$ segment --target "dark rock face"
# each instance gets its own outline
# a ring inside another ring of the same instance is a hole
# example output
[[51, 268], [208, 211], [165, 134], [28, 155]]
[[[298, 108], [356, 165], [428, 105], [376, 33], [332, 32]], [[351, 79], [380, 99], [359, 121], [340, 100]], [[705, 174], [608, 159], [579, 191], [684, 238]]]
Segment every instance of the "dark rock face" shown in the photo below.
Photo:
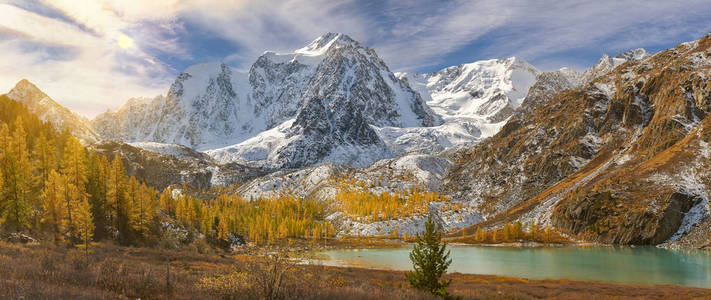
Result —
[[521, 117], [531, 112], [535, 109], [541, 106], [558, 94], [563, 91], [577, 87], [579, 84], [577, 74], [569, 75], [560, 70], [557, 71], [541, 73], [537, 78], [535, 83], [529, 90], [525, 100], [516, 112], [516, 117]]
[[[360, 146], [381, 148], [380, 152], [387, 152], [387, 147], [369, 125], [398, 127], [409, 126], [433, 126], [436, 121], [434, 115], [426, 106], [419, 95], [392, 74], [382, 60], [380, 60], [372, 49], [363, 47], [345, 35], [341, 41], [343, 46], [329, 48], [324, 59], [316, 69], [303, 95], [304, 101], [289, 132], [288, 138], [299, 137], [277, 152], [278, 166], [292, 168], [310, 165], [329, 155], [334, 148], [341, 146]], [[416, 120], [403, 120], [400, 111], [413, 110]], [[397, 85], [397, 89], [404, 90], [405, 95], [398, 95], [390, 86]], [[399, 107], [403, 102], [411, 106], [405, 108]]]
[[585, 235], [586, 239], [602, 243], [619, 244], [654, 245], [667, 241], [677, 232], [686, 213], [703, 199], [698, 196], [689, 194], [683, 191], [676, 191], [665, 197], [662, 202], [668, 205], [663, 209], [656, 212], [648, 210], [639, 211], [626, 208], [624, 199], [609, 192], [600, 192], [587, 195], [581, 198], [565, 202], [557, 209], [553, 225], [557, 228], [576, 234]]
[[254, 113], [258, 115], [263, 115], [267, 121], [267, 129], [272, 128], [282, 123], [292, 116], [296, 115], [303, 103], [299, 100], [309, 80], [310, 66], [305, 65], [296, 60], [291, 60], [287, 62], [276, 62], [270, 59], [268, 55], [262, 55], [257, 60], [250, 68], [248, 80], [252, 88], [251, 99], [255, 100]]

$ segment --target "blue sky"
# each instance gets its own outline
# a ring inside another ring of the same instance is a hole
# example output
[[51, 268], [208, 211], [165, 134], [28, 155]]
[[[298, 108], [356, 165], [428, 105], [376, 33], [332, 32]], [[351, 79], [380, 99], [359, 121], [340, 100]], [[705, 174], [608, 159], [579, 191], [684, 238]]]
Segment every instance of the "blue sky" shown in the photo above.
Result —
[[239, 69], [247, 69], [260, 54], [267, 50], [286, 52], [302, 47], [325, 32], [343, 32], [375, 50], [394, 71], [430, 72], [449, 66], [483, 59], [519, 56], [544, 71], [567, 66], [581, 71], [595, 63], [604, 52], [612, 55], [640, 46], [654, 53], [686, 41], [697, 39], [711, 31], [711, 1], [509, 1], [329, 0], [246, 1], [240, 0], [111, 0], [95, 1], [73, 0], [0, 0], [0, 52], [4, 56], [0, 63], [0, 91], [7, 91], [21, 78], [29, 79], [62, 104], [79, 113], [91, 117], [109, 108], [117, 108], [130, 97], [163, 94], [178, 73], [189, 65], [207, 61], [221, 60]]

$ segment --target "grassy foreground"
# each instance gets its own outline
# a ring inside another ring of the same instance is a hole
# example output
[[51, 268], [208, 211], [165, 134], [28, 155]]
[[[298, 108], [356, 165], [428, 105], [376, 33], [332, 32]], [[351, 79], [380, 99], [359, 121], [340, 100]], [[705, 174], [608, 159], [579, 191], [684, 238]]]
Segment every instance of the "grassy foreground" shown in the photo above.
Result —
[[[420, 293], [409, 288], [403, 272], [395, 271], [330, 267], [315, 265], [298, 265], [283, 257], [268, 258], [246, 254], [232, 255], [140, 248], [121, 247], [105, 243], [96, 245], [87, 258], [82, 250], [43, 244], [13, 244], [0, 242], [0, 299], [126, 299], [130, 298], [153, 299], [244, 299], [267, 298], [269, 294], [274, 299], [435, 299], [429, 295]], [[627, 285], [561, 280], [531, 280], [495, 276], [460, 274], [447, 274], [452, 281], [450, 293], [466, 299], [534, 299], [543, 298], [566, 299], [609, 299], [630, 298], [653, 299], [711, 299], [711, 290], [668, 285], [659, 286]]]

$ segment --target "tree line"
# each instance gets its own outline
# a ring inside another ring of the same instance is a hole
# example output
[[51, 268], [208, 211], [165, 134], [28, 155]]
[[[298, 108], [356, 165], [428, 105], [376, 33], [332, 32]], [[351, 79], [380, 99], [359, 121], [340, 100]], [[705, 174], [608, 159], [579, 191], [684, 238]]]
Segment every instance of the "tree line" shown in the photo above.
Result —
[[42, 130], [33, 133], [26, 125], [21, 115], [10, 125], [4, 122], [0, 123], [0, 185], [2, 189], [0, 196], [0, 224], [6, 231], [27, 232], [37, 235], [47, 234], [52, 240], [89, 243], [95, 236], [100, 238], [113, 237], [123, 242], [143, 236], [157, 211], [155, 190], [140, 182], [134, 177], [127, 177], [120, 155], [110, 160], [105, 156], [85, 148], [77, 138], [71, 135]]
[[303, 237], [318, 239], [335, 235], [335, 228], [325, 220], [326, 206], [322, 203], [286, 195], [248, 201], [233, 194], [227, 189], [217, 189], [208, 197], [201, 198], [176, 192], [188, 190], [167, 188], [160, 193], [132, 176], [128, 176], [121, 156], [117, 155], [111, 158], [83, 146], [80, 140], [67, 131], [59, 132], [50, 124], [41, 120], [22, 105], [2, 95], [0, 99], [0, 228], [5, 232], [22, 232], [54, 241], [88, 245], [92, 240], [113, 239], [122, 244], [134, 244], [150, 238], [159, 239], [160, 226], [167, 222], [204, 235], [210, 240], [224, 244], [237, 235], [257, 243], [270, 243], [282, 238]]
[[437, 193], [428, 191], [423, 187], [418, 185], [414, 185], [408, 189], [398, 190], [392, 193], [386, 191], [379, 193], [368, 191], [368, 187], [361, 183], [357, 183], [353, 180], [345, 179], [340, 179], [336, 181], [338, 189], [335, 195], [333, 209], [341, 211], [347, 216], [354, 218], [359, 218], [364, 221], [369, 222], [381, 221], [406, 218], [417, 215], [426, 215], [429, 211], [429, 204], [432, 202], [442, 202], [442, 209], [461, 209], [461, 204], [455, 203], [448, 206], [449, 201], [447, 198]]

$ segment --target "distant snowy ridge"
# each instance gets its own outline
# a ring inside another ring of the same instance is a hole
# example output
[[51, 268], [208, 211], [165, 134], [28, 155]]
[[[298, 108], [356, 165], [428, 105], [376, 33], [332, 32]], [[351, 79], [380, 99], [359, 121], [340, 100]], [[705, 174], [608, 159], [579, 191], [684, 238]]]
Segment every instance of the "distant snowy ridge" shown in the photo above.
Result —
[[581, 79], [581, 84], [587, 84], [593, 81], [593, 79], [600, 77], [608, 73], [618, 66], [628, 61], [639, 61], [651, 56], [644, 48], [638, 48], [620, 54], [614, 57], [611, 57], [605, 54], [598, 60], [597, 64], [584, 72]]
[[[404, 84], [418, 92], [427, 105], [424, 109], [432, 109], [443, 123], [436, 126], [420, 126], [405, 123], [406, 126], [393, 126], [387, 123], [369, 122], [370, 128], [374, 130], [382, 144], [376, 140], [367, 147], [357, 146], [347, 143], [335, 148], [332, 154], [320, 159], [322, 163], [340, 163], [362, 167], [381, 159], [409, 153], [436, 153], [451, 147], [458, 147], [475, 143], [480, 139], [495, 134], [524, 99], [526, 94], [540, 72], [525, 61], [515, 58], [497, 60], [489, 60], [447, 68], [441, 71], [428, 74], [416, 74], [400, 73], [396, 74]], [[230, 162], [235, 161], [248, 164], [255, 161], [260, 166], [268, 166], [269, 158], [275, 156], [281, 147], [290, 142], [288, 129], [296, 121], [292, 119], [239, 144], [206, 152], [220, 162]], [[308, 53], [313, 53], [315, 50], [297, 50]], [[319, 44], [318, 40], [312, 44]]]
[[[542, 73], [524, 60], [516, 57], [486, 60], [450, 67], [429, 74], [393, 73], [375, 52], [344, 34], [327, 33], [306, 46], [288, 53], [264, 52], [245, 73], [218, 62], [204, 63], [189, 67], [178, 76], [166, 95], [150, 99], [132, 99], [115, 112], [107, 112], [92, 120], [92, 127], [105, 139], [129, 142], [153, 142], [184, 145], [206, 153], [222, 164], [234, 162], [267, 169], [296, 168], [330, 162], [363, 167], [381, 159], [412, 153], [432, 153], [473, 144], [496, 134], [517, 109], [523, 105], [526, 95]], [[626, 59], [637, 59], [648, 54], [639, 49], [599, 62], [595, 74], [606, 72]], [[572, 86], [584, 81], [578, 73], [566, 68], [556, 71]]]
[[424, 74], [404, 73], [396, 74], [422, 95], [428, 106], [445, 121], [442, 125], [426, 128], [382, 128], [377, 131], [395, 153], [433, 153], [452, 147], [458, 147], [475, 143], [498, 132], [508, 119], [524, 100], [529, 89], [536, 81], [539, 70], [519, 58], [512, 57], [507, 59], [494, 59], [475, 62], [446, 68], [436, 72]]

